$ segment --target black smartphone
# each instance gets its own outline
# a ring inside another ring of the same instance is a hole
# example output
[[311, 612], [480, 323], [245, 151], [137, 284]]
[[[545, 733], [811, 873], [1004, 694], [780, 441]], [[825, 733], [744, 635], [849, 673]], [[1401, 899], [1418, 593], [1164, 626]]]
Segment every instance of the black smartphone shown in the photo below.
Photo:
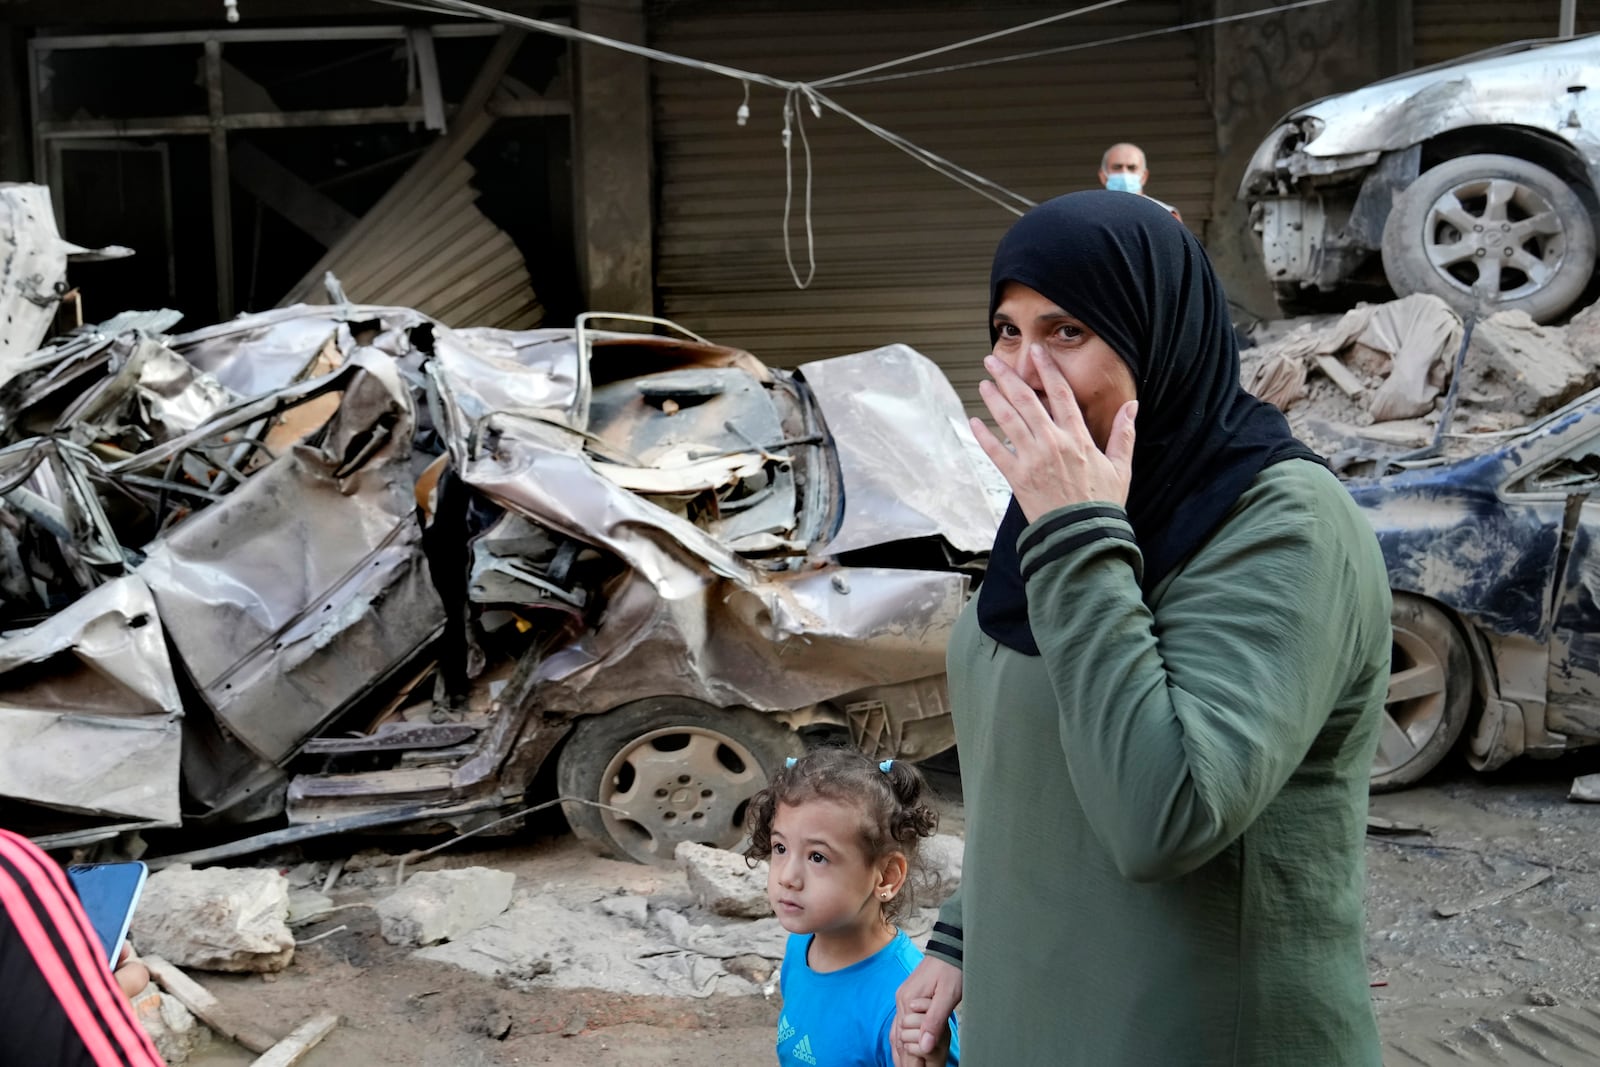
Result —
[[108, 965], [114, 968], [148, 874], [147, 866], [140, 861], [73, 865], [67, 868], [68, 877], [106, 954]]

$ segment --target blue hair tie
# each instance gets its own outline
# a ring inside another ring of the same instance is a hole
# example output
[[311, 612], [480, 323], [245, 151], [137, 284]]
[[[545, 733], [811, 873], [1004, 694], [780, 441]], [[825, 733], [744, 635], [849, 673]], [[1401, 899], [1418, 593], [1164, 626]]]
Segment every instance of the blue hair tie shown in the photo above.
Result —
[[885, 774], [890, 773], [894, 760], [892, 758], [887, 760], [883, 761], [878, 765], [880, 770]]
[[786, 768], [793, 768], [798, 762], [797, 758], [793, 757], [787, 757], [785, 763]]

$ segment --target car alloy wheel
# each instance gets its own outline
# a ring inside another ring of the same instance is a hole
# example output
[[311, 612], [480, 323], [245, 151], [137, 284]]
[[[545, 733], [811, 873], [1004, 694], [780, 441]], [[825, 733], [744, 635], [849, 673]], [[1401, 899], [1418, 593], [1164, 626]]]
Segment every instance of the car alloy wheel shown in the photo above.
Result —
[[769, 716], [747, 709], [717, 709], [679, 698], [655, 698], [581, 720], [558, 758], [557, 771], [561, 795], [573, 798], [562, 805], [576, 834], [604, 853], [647, 863], [671, 864], [678, 843], [690, 841], [722, 848], [734, 848], [745, 836], [744, 819], [750, 800], [765, 786], [786, 757], [804, 752], [797, 735]]
[[1594, 269], [1595, 233], [1586, 207], [1564, 180], [1544, 168], [1519, 158], [1496, 155], [1472, 155], [1451, 160], [1423, 173], [1397, 200], [1384, 230], [1382, 258], [1392, 288], [1401, 296], [1430, 291], [1465, 314], [1482, 300], [1489, 311], [1520, 309], [1542, 322], [1558, 317], [1580, 296]]

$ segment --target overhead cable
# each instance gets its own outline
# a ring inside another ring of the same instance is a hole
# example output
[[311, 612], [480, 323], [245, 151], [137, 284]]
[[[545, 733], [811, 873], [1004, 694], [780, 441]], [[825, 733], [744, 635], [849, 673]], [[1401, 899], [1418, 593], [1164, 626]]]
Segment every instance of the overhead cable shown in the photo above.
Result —
[[1327, 4], [1334, 0], [1297, 0], [1292, 2], [1261, 10], [1211, 18], [1158, 29], [1137, 32], [1068, 45], [942, 66], [867, 77], [842, 75], [811, 84], [828, 86], [835, 89], [887, 82], [1035, 59], [1099, 47], [1103, 47], [1224, 24], [1249, 20], [1283, 12]]

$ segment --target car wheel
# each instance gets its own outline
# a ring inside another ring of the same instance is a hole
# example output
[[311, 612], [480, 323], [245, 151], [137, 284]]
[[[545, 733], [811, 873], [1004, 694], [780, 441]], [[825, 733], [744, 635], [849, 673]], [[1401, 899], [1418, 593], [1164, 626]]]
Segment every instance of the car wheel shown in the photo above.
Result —
[[1595, 266], [1596, 237], [1588, 211], [1567, 183], [1547, 169], [1514, 157], [1485, 154], [1456, 158], [1424, 172], [1397, 198], [1384, 230], [1381, 259], [1391, 286], [1399, 296], [1433, 292], [1463, 314], [1473, 309], [1479, 284], [1486, 291], [1491, 311], [1522, 309], [1538, 322], [1549, 322], [1564, 313], [1582, 294]]
[[1458, 629], [1443, 611], [1423, 599], [1396, 593], [1391, 617], [1393, 636], [1390, 682], [1370, 784], [1372, 792], [1385, 792], [1413, 785], [1438, 766], [1459, 740], [1470, 712], [1472, 692], [1470, 656]]
[[692, 700], [668, 697], [642, 700], [578, 722], [556, 762], [559, 795], [592, 803], [565, 800], [561, 806], [576, 835], [604, 855], [646, 863], [671, 864], [678, 843], [692, 841], [722, 848], [733, 848], [743, 837], [747, 804], [788, 757], [803, 755], [804, 747], [796, 733], [767, 715], [748, 709], [717, 709]]

